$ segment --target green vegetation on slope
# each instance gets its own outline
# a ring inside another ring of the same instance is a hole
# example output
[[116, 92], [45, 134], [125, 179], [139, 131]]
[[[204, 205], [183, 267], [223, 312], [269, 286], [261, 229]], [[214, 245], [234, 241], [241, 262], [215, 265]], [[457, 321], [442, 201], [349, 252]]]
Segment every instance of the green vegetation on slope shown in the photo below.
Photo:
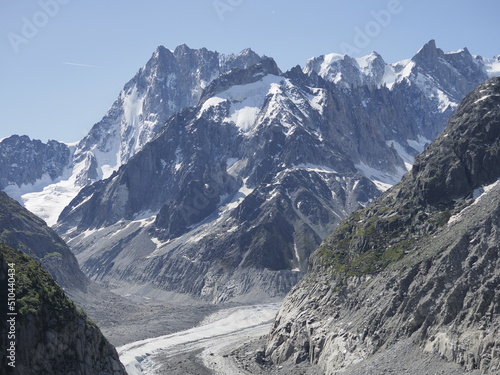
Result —
[[413, 243], [423, 234], [431, 234], [446, 224], [458, 205], [460, 209], [469, 202], [465, 201], [457, 203], [451, 202], [445, 205], [423, 207], [413, 204], [406, 207], [398, 207], [397, 199], [392, 194], [386, 196], [374, 204], [349, 216], [337, 229], [334, 234], [321, 245], [315, 257], [315, 263], [322, 267], [331, 268], [342, 275], [348, 276], [359, 276], [377, 273], [398, 261], [413, 250]]
[[[64, 292], [54, 280], [47, 271], [44, 270], [40, 264], [32, 259], [28, 256], [7, 246], [0, 244], [0, 263], [13, 263], [15, 270], [16, 307], [21, 319], [26, 318], [29, 314], [37, 316], [41, 315], [44, 308], [49, 315], [57, 320], [58, 324], [64, 324], [68, 319], [72, 317], [76, 308], [74, 303], [67, 298]], [[84, 317], [89, 320], [82, 311]]]

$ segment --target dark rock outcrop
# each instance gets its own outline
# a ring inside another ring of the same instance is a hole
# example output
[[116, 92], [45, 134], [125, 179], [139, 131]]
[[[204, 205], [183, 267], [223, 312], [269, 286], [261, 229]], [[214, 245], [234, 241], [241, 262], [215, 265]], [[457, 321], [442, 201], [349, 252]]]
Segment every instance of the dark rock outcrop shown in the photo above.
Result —
[[0, 242], [13, 248], [19, 249], [42, 264], [52, 276], [57, 281], [61, 287], [74, 290], [84, 291], [88, 283], [88, 280], [80, 269], [76, 258], [64, 241], [39, 218], [34, 215], [24, 208], [17, 202], [8, 196], [4, 192], [0, 191]]
[[[22, 253], [0, 244], [0, 294], [2, 303], [0, 307], [1, 323], [0, 345], [2, 362], [0, 368], [0, 374], [13, 375], [37, 375], [41, 374], [62, 375], [126, 375], [125, 370], [114, 347], [106, 340], [94, 323], [66, 297], [62, 290], [39, 264]], [[9, 282], [13, 287], [12, 300], [15, 304], [7, 304], [8, 298]], [[8, 320], [16, 322], [12, 326]], [[6, 315], [13, 312], [17, 315]]]
[[[435, 204], [452, 199], [462, 198], [475, 189], [493, 182], [500, 176], [500, 121], [498, 113], [498, 102], [499, 95], [495, 80], [491, 80], [489, 85], [485, 85], [468, 95], [461, 107], [452, 118], [442, 136], [428, 148], [425, 153], [416, 159], [410, 178], [415, 182], [416, 187], [411, 193], [421, 201]], [[441, 163], [432, 163], [428, 161], [430, 157], [439, 159]]]

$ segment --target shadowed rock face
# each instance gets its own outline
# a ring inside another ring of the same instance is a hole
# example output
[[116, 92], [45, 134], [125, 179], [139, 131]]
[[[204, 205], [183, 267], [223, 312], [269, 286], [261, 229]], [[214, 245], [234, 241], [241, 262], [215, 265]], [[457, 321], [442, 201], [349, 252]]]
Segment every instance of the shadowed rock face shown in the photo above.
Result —
[[499, 255], [500, 225], [500, 132], [500, 78], [493, 78], [468, 95], [441, 135], [415, 161], [415, 167], [403, 180], [368, 207], [350, 215], [313, 255], [311, 271], [287, 296], [268, 339], [266, 353], [268, 359], [275, 363], [310, 361], [329, 374], [369, 358], [375, 353], [390, 349], [394, 343], [410, 337], [423, 350], [437, 353], [450, 361], [458, 363], [468, 370], [476, 369], [486, 374], [500, 372], [500, 259]]
[[[67, 298], [62, 290], [39, 264], [16, 250], [0, 245], [0, 289], [2, 304], [0, 311], [2, 317], [0, 343], [2, 354], [2, 374], [31, 375], [43, 374], [66, 375], [126, 375], [125, 371], [119, 360], [116, 350], [104, 337], [96, 326]], [[10, 272], [14, 267], [16, 304], [15, 329], [15, 339], [9, 339], [7, 335], [11, 328], [7, 320], [7, 295]], [[7, 365], [12, 361], [6, 354], [11, 345], [11, 341], [15, 341], [15, 367]], [[15, 264], [12, 268], [9, 264]]]
[[61, 287], [73, 290], [86, 290], [88, 280], [80, 269], [76, 258], [66, 244], [53, 230], [48, 227], [44, 221], [34, 215], [24, 208], [17, 202], [8, 196], [4, 192], [0, 191], [0, 242], [9, 246], [20, 250], [41, 263], [58, 283]]

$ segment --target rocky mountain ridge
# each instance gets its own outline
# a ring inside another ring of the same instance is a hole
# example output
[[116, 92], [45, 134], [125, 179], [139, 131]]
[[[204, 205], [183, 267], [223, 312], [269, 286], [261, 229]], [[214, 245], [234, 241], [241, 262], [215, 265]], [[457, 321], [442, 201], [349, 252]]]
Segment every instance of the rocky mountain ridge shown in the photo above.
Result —
[[5, 193], [0, 190], [0, 243], [22, 251], [35, 260], [41, 263], [43, 266], [62, 287], [68, 290], [85, 291], [88, 283], [88, 280], [82, 272], [74, 255], [66, 244], [52, 229], [48, 228], [44, 221], [34, 215]]
[[[0, 248], [0, 279], [2, 302], [0, 309], [2, 318], [0, 340], [0, 347], [2, 351], [2, 364], [0, 368], [0, 374], [36, 375], [40, 374], [109, 375], [126, 375], [125, 370], [114, 347], [107, 341], [96, 326], [67, 298], [62, 290], [39, 264], [25, 255], [2, 244]], [[8, 283], [13, 283], [15, 305], [7, 304]], [[17, 314], [8, 316], [7, 312], [13, 311]], [[15, 321], [13, 325], [8, 321]]]
[[18, 173], [26, 168], [31, 176], [27, 178], [6, 173], [2, 188], [7, 187], [6, 191], [51, 225], [55, 224], [61, 211], [76, 195], [81, 188], [109, 176], [154, 137], [170, 117], [186, 108], [197, 104], [205, 87], [221, 74], [234, 69], [249, 67], [259, 62], [262, 58], [249, 48], [236, 55], [227, 55], [202, 49], [196, 50], [182, 44], [172, 51], [162, 46], [158, 47], [150, 59], [125, 86], [102, 120], [95, 124], [86, 136], [76, 144], [71, 145], [57, 144], [60, 149], [56, 166], [52, 168], [51, 150], [56, 143], [50, 142], [45, 147], [49, 150], [34, 159], [26, 158], [30, 149], [40, 147], [40, 141], [35, 140], [28, 144], [18, 142], [16, 150], [12, 149], [11, 140], [3, 140], [0, 144], [0, 157], [7, 167], [14, 163], [10, 161], [16, 153], [26, 155], [16, 160], [26, 160], [22, 167], [13, 169]]
[[71, 152], [67, 145], [56, 141], [49, 141], [46, 144], [38, 140], [32, 140], [27, 136], [20, 136], [14, 135], [4, 139], [0, 143], [0, 157], [2, 161], [0, 165], [0, 189], [4, 189], [12, 184], [23, 185], [35, 184], [39, 180], [43, 179], [46, 174], [51, 182], [63, 174], [65, 169], [69, 166], [70, 162]]
[[218, 76], [233, 69], [250, 67], [262, 59], [249, 48], [236, 55], [225, 55], [203, 49], [195, 50], [181, 44], [173, 52], [162, 46], [158, 47], [149, 61], [123, 89], [118, 99], [101, 121], [94, 126], [89, 133], [79, 144], [75, 153], [75, 164], [84, 161], [90, 168], [81, 172], [77, 179], [81, 186], [87, 185], [86, 179], [93, 181], [107, 177], [121, 165], [127, 161], [158, 133], [170, 117], [183, 109], [197, 104], [204, 89]]
[[499, 251], [500, 195], [500, 78], [493, 78], [466, 97], [444, 131], [415, 161], [414, 167], [401, 182], [368, 207], [350, 215], [313, 255], [311, 271], [286, 297], [267, 342], [266, 358], [275, 364], [309, 362], [323, 373], [332, 374], [360, 366], [376, 354], [390, 352], [397, 343], [410, 339], [415, 347], [434, 353], [459, 364], [467, 371], [477, 370], [487, 375], [500, 371], [500, 345], [498, 341], [500, 326], [500, 275]]
[[[419, 61], [429, 54], [438, 56], [444, 66], [450, 68], [451, 64], [473, 64], [469, 71], [457, 67], [455, 80], [441, 76], [441, 87], [449, 85], [446, 92], [453, 92], [457, 80], [474, 79], [478, 84], [487, 78], [483, 69], [465, 52], [449, 59], [431, 42], [415, 56], [415, 72], [390, 86], [364, 85], [347, 88], [323, 78], [318, 73], [297, 68], [282, 74], [271, 59], [264, 59], [252, 67], [223, 74], [209, 85], [197, 106], [188, 108], [171, 118], [156, 137], [108, 179], [87, 187], [66, 207], [59, 220], [58, 229], [75, 251], [85, 273], [94, 279], [116, 289], [131, 288], [142, 293], [186, 293], [215, 302], [230, 301], [256, 301], [275, 298], [285, 293], [306, 272], [308, 256], [347, 214], [368, 203], [400, 178], [412, 163], [414, 155], [425, 147], [426, 140], [439, 132], [453, 106], [445, 106], [416, 83], [426, 66]], [[443, 70], [426, 71], [427, 81]]]
[[[242, 69], [258, 63], [262, 58], [248, 48], [237, 55], [225, 55], [203, 49], [193, 50], [184, 44], [171, 51], [160, 45], [148, 62], [124, 88], [103, 119], [93, 127], [87, 136], [75, 145], [58, 144], [57, 157], [51, 150], [57, 142], [53, 141], [46, 146], [47, 150], [10, 171], [5, 171], [5, 181], [0, 181], [0, 186], [16, 199], [51, 225], [55, 223], [59, 214], [83, 186], [108, 176], [130, 158], [158, 133], [169, 117], [187, 107], [197, 104], [203, 92], [216, 77], [232, 69]], [[500, 73], [498, 58], [488, 59], [471, 55], [466, 49], [451, 53], [443, 53], [431, 40], [413, 59], [387, 65], [379, 54], [374, 53], [363, 58], [354, 59], [347, 56], [333, 54], [310, 59], [303, 70], [306, 75], [318, 74], [326, 80], [345, 88], [365, 86], [392, 87], [405, 81], [426, 97], [425, 102], [435, 102], [421, 114], [431, 112], [427, 119], [422, 119], [427, 125], [421, 140], [423, 144], [437, 135], [436, 126], [440, 127], [454, 110], [463, 95], [486, 78]], [[18, 164], [11, 158], [16, 152], [26, 154], [33, 148], [40, 148], [40, 142], [33, 140], [31, 146], [18, 141], [13, 150], [12, 141], [0, 143], [0, 157], [6, 168]], [[398, 143], [409, 152], [411, 158], [415, 149], [402, 138]], [[417, 139], [413, 134], [411, 140]]]

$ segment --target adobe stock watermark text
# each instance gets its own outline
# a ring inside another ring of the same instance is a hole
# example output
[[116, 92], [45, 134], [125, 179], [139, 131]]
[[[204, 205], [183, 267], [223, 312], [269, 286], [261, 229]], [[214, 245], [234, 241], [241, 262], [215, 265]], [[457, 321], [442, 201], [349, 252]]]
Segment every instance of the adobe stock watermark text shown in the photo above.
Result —
[[16, 308], [16, 278], [15, 263], [8, 263], [7, 297], [7, 364], [11, 367], [15, 367], [16, 363], [16, 319], [17, 315]]
[[362, 50], [370, 45], [374, 39], [378, 37], [382, 32], [385, 29], [390, 25], [395, 17], [403, 12], [405, 8], [403, 2], [411, 2], [414, 0], [389, 0], [384, 9], [374, 10], [370, 11], [370, 20], [365, 23], [362, 27], [358, 26], [354, 27], [354, 36], [351, 42], [342, 42], [339, 47], [342, 52], [343, 53], [351, 56], [359, 54]]
[[40, 30], [47, 26], [51, 19], [55, 18], [59, 13], [62, 5], [68, 4], [71, 0], [38, 0], [38, 10], [34, 12], [31, 16], [25, 16], [20, 19], [20, 29], [16, 32], [12, 31], [7, 34], [7, 37], [15, 53], [19, 53], [21, 45], [26, 45], [39, 34]]
[[218, 16], [221, 21], [224, 21], [225, 18], [227, 13], [231, 13], [232, 12], [239, 6], [243, 3], [243, 0], [214, 0], [212, 4]]

